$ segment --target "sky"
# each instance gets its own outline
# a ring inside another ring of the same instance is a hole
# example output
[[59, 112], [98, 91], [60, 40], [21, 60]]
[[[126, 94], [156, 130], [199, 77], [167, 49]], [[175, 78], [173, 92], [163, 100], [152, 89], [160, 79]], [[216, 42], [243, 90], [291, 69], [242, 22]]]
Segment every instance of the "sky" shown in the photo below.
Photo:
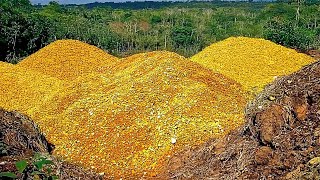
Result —
[[[55, 1], [59, 2], [59, 4], [83, 4], [95, 2], [122, 2], [131, 1], [129, 0], [54, 0]], [[53, 0], [32, 0], [31, 1], [32, 4], [37, 4], [39, 3], [44, 4], [48, 4], [48, 2], [53, 1]], [[132, 1], [134, 0], [131, 0]], [[136, 1], [138, 0], [135, 0]]]
[[[54, 0], [60, 3], [58, 4], [83, 4], [95, 2], [109, 2], [106, 0]], [[32, 5], [33, 4], [39, 4], [37, 3], [45, 4], [49, 4], [47, 3], [53, 0], [31, 0]], [[114, 0], [117, 1], [122, 1], [120, 0]]]
[[[144, 0], [53, 0], [59, 2], [59, 4], [83, 4], [97, 2], [118, 2], [135, 1], [146, 1]], [[52, 0], [31, 0], [31, 3], [34, 4], [47, 4], [51, 1], [54, 1]], [[176, 0], [167, 0], [168, 1], [178, 1]], [[184, 1], [186, 0], [177, 0], [179, 1]], [[153, 0], [156, 1], [161, 1], [159, 0]], [[167, 1], [165, 0], [163, 0], [163, 1]], [[257, 0], [253, 0], [255, 1]]]

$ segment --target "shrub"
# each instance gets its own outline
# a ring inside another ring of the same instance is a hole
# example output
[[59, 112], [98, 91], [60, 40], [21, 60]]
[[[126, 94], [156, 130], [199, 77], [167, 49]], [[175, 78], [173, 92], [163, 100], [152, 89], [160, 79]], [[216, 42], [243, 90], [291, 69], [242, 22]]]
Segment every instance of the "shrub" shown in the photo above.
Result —
[[54, 180], [58, 179], [58, 176], [57, 176], [52, 173], [52, 169], [50, 165], [53, 165], [53, 162], [46, 157], [39, 154], [35, 154], [31, 163], [26, 160], [21, 160], [16, 162], [15, 164], [16, 168], [18, 171], [17, 173], [11, 172], [0, 172], [0, 179], [3, 178], [7, 179], [9, 178], [14, 179], [18, 178], [19, 173], [20, 174], [27, 174], [27, 176], [31, 175], [32, 179], [37, 179]]
[[271, 21], [265, 26], [265, 30], [264, 34], [265, 38], [274, 42], [282, 45], [288, 47], [297, 49], [302, 50], [304, 51], [315, 47], [316, 32], [313, 30], [306, 28], [302, 26], [298, 26], [295, 24], [291, 22], [283, 22]]

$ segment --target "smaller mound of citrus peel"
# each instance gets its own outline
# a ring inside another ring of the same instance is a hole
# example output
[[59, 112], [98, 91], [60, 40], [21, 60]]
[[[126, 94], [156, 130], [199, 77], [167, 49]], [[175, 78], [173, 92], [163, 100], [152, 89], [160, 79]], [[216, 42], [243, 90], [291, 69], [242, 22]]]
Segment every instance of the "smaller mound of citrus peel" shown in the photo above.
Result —
[[77, 40], [58, 40], [41, 49], [37, 52], [24, 59], [24, 60], [17, 64], [17, 66], [27, 68], [31, 70], [37, 71], [50, 76], [55, 77], [62, 80], [71, 80], [75, 79], [83, 74], [94, 72], [98, 72], [106, 69], [114, 63], [115, 63], [119, 60], [118, 58], [108, 54], [102, 50], [96, 47], [82, 42]]
[[260, 92], [266, 84], [272, 82], [275, 77], [280, 76], [287, 75], [298, 70], [303, 66], [315, 61], [313, 58], [302, 53], [298, 53], [294, 50], [276, 44], [270, 41], [262, 39], [242, 37], [230, 37], [230, 38], [214, 44], [206, 48], [197, 54], [190, 58], [190, 60], [198, 63], [214, 71], [222, 74], [242, 84], [245, 90], [251, 92]]

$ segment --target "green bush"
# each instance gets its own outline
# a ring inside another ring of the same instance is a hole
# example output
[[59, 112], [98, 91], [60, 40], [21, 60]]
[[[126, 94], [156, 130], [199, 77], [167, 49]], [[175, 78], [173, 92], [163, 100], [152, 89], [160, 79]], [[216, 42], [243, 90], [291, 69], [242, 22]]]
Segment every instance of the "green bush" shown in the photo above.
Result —
[[265, 28], [265, 32], [264, 34], [265, 38], [274, 42], [282, 45], [288, 47], [297, 49], [302, 50], [304, 51], [309, 49], [314, 48], [315, 44], [316, 35], [316, 31], [314, 30], [309, 29], [302, 26], [298, 26], [295, 24], [291, 22], [284, 22], [270, 21]]
[[19, 174], [27, 173], [27, 172], [31, 173], [32, 179], [38, 179], [40, 178], [46, 180], [55, 180], [59, 178], [54, 173], [53, 175], [52, 169], [50, 165], [53, 165], [53, 162], [46, 157], [39, 154], [35, 154], [31, 163], [26, 160], [21, 160], [16, 162], [15, 165], [18, 172], [17, 174], [13, 172], [0, 172], [0, 179], [4, 178], [8, 179], [17, 179]]

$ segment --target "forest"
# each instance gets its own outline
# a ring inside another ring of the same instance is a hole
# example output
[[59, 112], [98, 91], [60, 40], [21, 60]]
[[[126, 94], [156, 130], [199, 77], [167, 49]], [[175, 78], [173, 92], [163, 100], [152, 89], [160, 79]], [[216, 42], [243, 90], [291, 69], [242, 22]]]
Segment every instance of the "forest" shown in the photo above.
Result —
[[270, 2], [222, 2], [218, 1], [202, 2], [153, 2], [141, 3], [137, 2], [117, 3], [95, 3], [84, 5], [61, 5], [53, 1], [45, 6], [31, 4], [29, 0], [0, 0], [0, 61], [15, 63], [52, 42], [59, 39], [76, 39], [96, 46], [115, 56], [123, 57], [140, 52], [159, 50], [166, 50], [176, 52], [184, 56], [189, 57], [200, 51], [205, 47], [213, 43], [232, 36], [239, 36], [265, 38], [281, 45], [303, 51], [320, 48], [320, 3], [316, 0], [297, 0]]

